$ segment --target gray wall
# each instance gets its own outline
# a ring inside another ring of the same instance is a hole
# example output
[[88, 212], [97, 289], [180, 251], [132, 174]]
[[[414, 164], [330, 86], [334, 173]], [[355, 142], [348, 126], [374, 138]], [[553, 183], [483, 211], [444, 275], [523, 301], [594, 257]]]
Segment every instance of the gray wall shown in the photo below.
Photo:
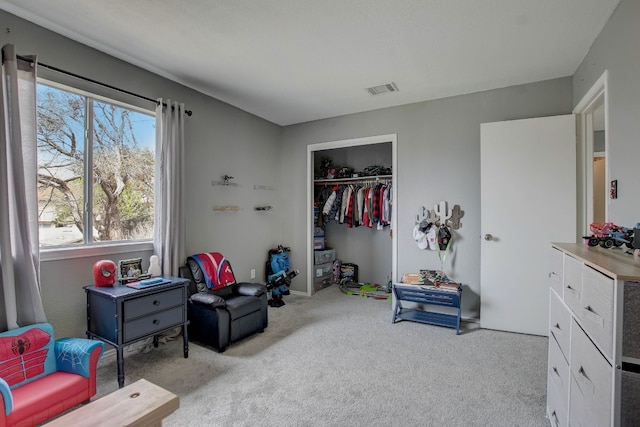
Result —
[[[306, 151], [309, 144], [386, 134], [397, 134], [398, 167], [396, 187], [398, 216], [398, 230], [393, 230], [398, 240], [398, 274], [417, 271], [422, 268], [439, 269], [440, 263], [436, 252], [419, 250], [412, 237], [415, 214], [419, 206], [431, 207], [441, 200], [460, 205], [465, 212], [461, 228], [454, 235], [454, 252], [446, 261], [445, 270], [449, 276], [466, 284], [463, 299], [463, 316], [477, 317], [479, 312], [480, 266], [480, 123], [571, 113], [572, 106], [572, 90], [570, 77], [553, 80], [344, 116], [285, 127], [283, 137], [283, 160], [288, 166], [283, 181], [283, 201], [289, 212], [292, 226], [284, 229], [284, 239], [293, 248], [292, 263], [304, 266], [306, 241], [306, 208], [302, 202], [306, 196]], [[307, 277], [296, 279], [296, 285], [304, 289]]]
[[609, 200], [609, 220], [623, 226], [634, 226], [640, 219], [640, 187], [638, 187], [638, 167], [640, 163], [640, 52], [637, 45], [640, 40], [640, 2], [636, 0], [622, 0], [601, 32], [575, 73], [573, 80], [573, 101], [576, 106], [605, 70], [609, 70], [609, 116], [607, 140], [607, 149], [609, 180], [618, 180], [618, 199]]
[[[234, 107], [104, 54], [0, 10], [1, 33], [0, 44], [13, 43], [19, 55], [37, 54], [40, 62], [53, 66], [154, 99], [161, 97], [184, 102], [194, 115], [186, 119], [187, 194], [186, 199], [187, 232], [186, 241], [187, 254], [216, 250], [225, 254], [230, 260], [238, 279], [249, 281], [250, 268], [257, 269], [257, 280], [262, 277], [268, 249], [280, 242], [282, 225], [279, 189], [281, 127], [240, 110]], [[41, 276], [43, 301], [48, 320], [52, 323], [58, 336], [83, 336], [86, 328], [85, 296], [82, 286], [92, 283], [92, 265], [98, 259], [107, 258], [115, 261], [141, 255], [146, 264], [152, 252], [144, 251], [75, 258], [41, 263]], [[224, 188], [211, 186], [211, 181], [218, 180], [225, 174], [233, 175], [240, 186]], [[213, 205], [237, 205], [244, 210], [234, 212], [213, 212]], [[252, 208], [259, 204], [270, 204], [276, 208], [271, 212], [259, 213]], [[254, 184], [269, 185], [274, 190], [254, 190]]]
[[[480, 123], [569, 113], [606, 68], [610, 71], [609, 126], [609, 155], [611, 178], [619, 181], [619, 198], [610, 205], [611, 220], [627, 226], [638, 222], [639, 203], [636, 172], [640, 149], [637, 139], [640, 134], [640, 57], [635, 46], [640, 37], [640, 1], [622, 0], [573, 77], [564, 78], [312, 122], [281, 128], [228, 105], [86, 47], [1, 11], [0, 18], [3, 25], [0, 44], [13, 43], [21, 54], [38, 53], [40, 61], [153, 98], [161, 96], [184, 102], [195, 114], [187, 120], [187, 156], [190, 162], [187, 178], [187, 249], [188, 253], [216, 249], [228, 256], [239, 279], [248, 279], [249, 269], [256, 268], [260, 279], [268, 247], [282, 242], [292, 247], [292, 265], [301, 270], [302, 275], [295, 279], [293, 289], [306, 291], [306, 146], [314, 143], [394, 133], [398, 134], [398, 199], [398, 273], [440, 267], [436, 254], [419, 250], [411, 238], [415, 209], [421, 205], [429, 206], [441, 200], [460, 205], [465, 212], [461, 228], [455, 236], [455, 250], [445, 268], [450, 276], [466, 284], [463, 306], [465, 316], [477, 316], [479, 309], [480, 253]], [[96, 256], [45, 263], [41, 266], [44, 306], [59, 335], [83, 335], [85, 326], [83, 285], [91, 282], [91, 268]], [[210, 186], [224, 174], [233, 175], [241, 186], [224, 188]], [[237, 212], [213, 212], [212, 206], [234, 204], [244, 209]], [[255, 204], [272, 204], [276, 209], [263, 213], [251, 211]], [[253, 184], [273, 186], [274, 190], [253, 190]], [[140, 253], [147, 260], [150, 253]]]

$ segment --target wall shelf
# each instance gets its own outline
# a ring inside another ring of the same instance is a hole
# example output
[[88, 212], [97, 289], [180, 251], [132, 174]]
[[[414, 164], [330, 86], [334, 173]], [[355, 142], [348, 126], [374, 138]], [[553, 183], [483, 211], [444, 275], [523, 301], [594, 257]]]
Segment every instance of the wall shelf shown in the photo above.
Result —
[[272, 186], [266, 185], [260, 185], [256, 184], [253, 186], [254, 190], [274, 190], [276, 189]]
[[228, 205], [224, 206], [213, 206], [213, 211], [239, 211], [243, 209], [238, 206], [234, 205]]

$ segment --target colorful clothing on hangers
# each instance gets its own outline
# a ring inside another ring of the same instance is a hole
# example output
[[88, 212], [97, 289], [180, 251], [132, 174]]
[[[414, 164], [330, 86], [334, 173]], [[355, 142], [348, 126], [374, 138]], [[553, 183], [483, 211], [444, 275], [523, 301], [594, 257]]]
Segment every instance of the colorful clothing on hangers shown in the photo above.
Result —
[[315, 225], [325, 228], [326, 223], [332, 220], [345, 225], [349, 228], [363, 226], [370, 228], [383, 229], [391, 224], [392, 190], [392, 186], [390, 182], [381, 183], [376, 181], [371, 183], [339, 184], [318, 191], [314, 204], [320, 211]]

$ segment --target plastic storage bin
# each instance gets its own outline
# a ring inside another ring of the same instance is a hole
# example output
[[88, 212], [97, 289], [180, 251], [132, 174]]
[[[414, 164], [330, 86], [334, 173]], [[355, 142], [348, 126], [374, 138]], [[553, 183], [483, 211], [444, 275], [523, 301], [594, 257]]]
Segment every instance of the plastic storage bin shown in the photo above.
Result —
[[322, 277], [328, 275], [332, 275], [333, 273], [332, 269], [333, 263], [329, 262], [327, 263], [316, 265], [314, 267], [314, 277]]
[[331, 263], [336, 260], [336, 256], [335, 249], [327, 249], [323, 250], [318, 250], [314, 251], [314, 265], [324, 264], [327, 263]]
[[327, 287], [328, 287], [333, 284], [333, 278], [331, 274], [328, 274], [330, 275], [319, 277], [315, 277], [313, 283], [313, 285], [314, 291], [318, 291]]
[[324, 250], [325, 248], [325, 238], [324, 236], [314, 237], [314, 250]]

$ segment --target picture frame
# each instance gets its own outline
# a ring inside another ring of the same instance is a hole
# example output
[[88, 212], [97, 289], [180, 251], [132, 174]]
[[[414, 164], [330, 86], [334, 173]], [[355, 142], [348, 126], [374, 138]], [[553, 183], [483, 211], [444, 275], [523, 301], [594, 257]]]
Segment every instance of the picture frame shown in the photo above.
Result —
[[146, 273], [143, 273], [142, 266], [142, 258], [131, 258], [133, 259], [119, 260], [119, 279], [122, 284], [124, 284], [145, 279], [150, 277], [150, 274]]

